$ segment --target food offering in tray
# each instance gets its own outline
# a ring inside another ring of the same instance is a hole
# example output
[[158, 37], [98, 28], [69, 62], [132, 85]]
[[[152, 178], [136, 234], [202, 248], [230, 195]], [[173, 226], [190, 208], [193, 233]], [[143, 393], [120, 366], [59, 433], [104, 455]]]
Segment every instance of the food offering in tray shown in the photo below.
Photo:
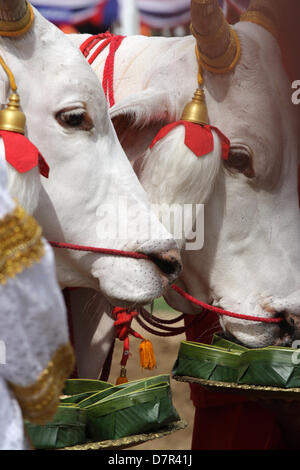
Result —
[[194, 342], [183, 341], [180, 345], [178, 356], [172, 371], [173, 378], [179, 381], [198, 383], [208, 388], [223, 391], [263, 395], [270, 398], [300, 399], [300, 363], [299, 359], [300, 351], [292, 348], [272, 346], [258, 349], [249, 349], [215, 335], [211, 345]]
[[[153, 440], [153, 433], [160, 431], [169, 433], [179, 429], [180, 418], [173, 405], [170, 384], [170, 377], [166, 375], [161, 375], [149, 378], [137, 380], [119, 385], [115, 385], [97, 380], [71, 379], [66, 381], [63, 393], [58, 410], [52, 421], [44, 425], [38, 425], [26, 422], [26, 430], [34, 448], [39, 449], [56, 449], [74, 446], [85, 446], [89, 443], [97, 443], [100, 450], [102, 441], [104, 449], [107, 442], [119, 441], [122, 447], [122, 438], [127, 446], [131, 443], [129, 436], [139, 436], [143, 435], [142, 440], [147, 440], [147, 432]], [[132, 438], [133, 443], [140, 440]]]

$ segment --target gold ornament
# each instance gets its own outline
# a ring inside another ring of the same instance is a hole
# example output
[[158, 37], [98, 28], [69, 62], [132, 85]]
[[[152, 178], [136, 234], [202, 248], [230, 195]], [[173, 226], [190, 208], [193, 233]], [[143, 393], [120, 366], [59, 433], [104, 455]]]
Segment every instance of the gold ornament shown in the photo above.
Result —
[[202, 89], [198, 88], [194, 94], [192, 101], [188, 103], [185, 107], [182, 115], [181, 120], [203, 125], [208, 125], [208, 112], [206, 104], [205, 99], [204, 91]]
[[25, 134], [25, 127], [26, 119], [24, 113], [20, 109], [20, 102], [19, 95], [15, 92], [10, 95], [8, 105], [4, 109], [0, 111], [0, 130], [16, 132], [21, 134]]

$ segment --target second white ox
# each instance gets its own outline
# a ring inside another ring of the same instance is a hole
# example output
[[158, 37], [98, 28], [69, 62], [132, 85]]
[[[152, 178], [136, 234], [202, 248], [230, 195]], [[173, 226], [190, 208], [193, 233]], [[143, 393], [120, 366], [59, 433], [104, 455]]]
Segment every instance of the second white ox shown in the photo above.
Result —
[[[17, 83], [23, 109], [27, 117], [26, 132], [29, 138], [40, 150], [50, 166], [49, 180], [43, 179], [43, 187], [36, 188], [36, 169], [25, 175], [20, 175], [9, 165], [10, 192], [35, 215], [43, 228], [45, 237], [49, 240], [98, 247], [140, 252], [150, 255], [153, 261], [125, 258], [92, 253], [56, 250], [57, 274], [61, 286], [79, 286], [90, 287], [101, 292], [111, 303], [124, 304], [144, 304], [160, 296], [177, 275], [181, 267], [176, 243], [151, 212], [148, 200], [119, 143], [109, 117], [106, 101], [102, 90], [98, 89], [96, 77], [77, 49], [64, 34], [34, 10], [35, 18], [31, 30], [18, 38], [0, 38], [1, 54], [13, 72]], [[27, 7], [25, 0], [4, 1], [0, 0], [0, 19], [13, 25], [16, 20], [23, 18]], [[122, 237], [117, 234], [113, 239], [107, 235], [107, 224], [115, 222], [120, 199], [127, 204], [128, 216], [122, 213], [116, 221], [126, 226], [127, 236]], [[7, 77], [1, 67], [0, 77], [4, 92], [3, 103], [7, 100], [9, 90]], [[136, 228], [145, 227], [145, 235]], [[93, 319], [85, 319], [85, 323], [93, 323]], [[151, 225], [151, 236], [147, 230]]]
[[[291, 101], [291, 90], [283, 67], [279, 46], [271, 33], [251, 20], [259, 16], [270, 26], [272, 18], [279, 18], [284, 4], [281, 0], [274, 6], [273, 1], [269, 3], [270, 18], [268, 18], [268, 2], [256, 0], [250, 4], [248, 20], [233, 26], [241, 44], [241, 56], [235, 68], [225, 74], [203, 73], [210, 123], [216, 126], [230, 139], [231, 147], [228, 162], [222, 163], [220, 146], [216, 145], [214, 153], [200, 160], [183, 145], [184, 131], [180, 126], [151, 150], [147, 150], [157, 131], [165, 124], [179, 119], [185, 104], [190, 100], [197, 85], [198, 66], [195, 54], [195, 39], [190, 37], [171, 39], [136, 36], [125, 38], [115, 58], [114, 93], [116, 105], [109, 110], [120, 139], [152, 203], [205, 203], [205, 241], [203, 250], [182, 253], [184, 269], [178, 284], [197, 298], [235, 312], [255, 316], [281, 316], [285, 319], [280, 326], [225, 317], [219, 319], [227, 335], [251, 347], [260, 347], [273, 344], [290, 345], [300, 332], [300, 223], [297, 190], [298, 146], [295, 115]], [[224, 20], [215, 0], [192, 2], [193, 27], [198, 33], [198, 48], [203, 58], [215, 69], [228, 59], [232, 60], [236, 52], [232, 48], [233, 35]], [[199, 313], [199, 310], [170, 290], [166, 296], [168, 303], [176, 309], [188, 313]], [[93, 63], [93, 68], [101, 82], [108, 50], [104, 50]], [[85, 37], [72, 37], [75, 43], [83, 42]]]

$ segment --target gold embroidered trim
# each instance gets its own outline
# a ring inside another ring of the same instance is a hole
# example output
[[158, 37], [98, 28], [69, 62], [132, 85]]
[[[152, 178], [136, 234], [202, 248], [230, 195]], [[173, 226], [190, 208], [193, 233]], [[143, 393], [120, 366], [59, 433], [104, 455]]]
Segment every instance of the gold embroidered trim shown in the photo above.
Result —
[[26, 5], [26, 11], [24, 17], [16, 21], [0, 21], [0, 36], [13, 37], [17, 37], [23, 35], [31, 29], [34, 19], [34, 13], [31, 5], [27, 0]]
[[237, 34], [234, 30], [230, 28], [230, 42], [226, 51], [223, 55], [218, 58], [211, 59], [203, 54], [201, 54], [198, 47], [196, 49], [196, 53], [199, 65], [204, 69], [213, 73], [218, 74], [224, 74], [228, 73], [234, 69], [240, 59], [241, 53], [241, 49], [240, 42], [239, 38]]
[[41, 238], [42, 230], [34, 218], [28, 214], [21, 206], [17, 205], [13, 213], [6, 215], [0, 222], [0, 284], [5, 284], [8, 278], [12, 278], [41, 259], [44, 255], [44, 246]]
[[71, 375], [75, 364], [74, 353], [71, 345], [68, 343], [59, 348], [55, 353], [50, 361], [40, 375], [37, 381], [33, 384], [24, 387], [13, 384], [9, 384], [12, 390], [21, 407], [24, 418], [36, 424], [44, 424], [52, 419], [57, 410], [61, 393], [64, 385], [64, 381]]

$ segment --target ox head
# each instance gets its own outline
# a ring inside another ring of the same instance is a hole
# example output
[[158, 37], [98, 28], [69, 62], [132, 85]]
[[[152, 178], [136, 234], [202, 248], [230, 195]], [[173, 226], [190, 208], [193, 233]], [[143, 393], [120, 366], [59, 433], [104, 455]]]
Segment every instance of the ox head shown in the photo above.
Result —
[[[41, 224], [47, 239], [82, 245], [140, 252], [151, 255], [154, 262], [85, 253], [58, 251], [56, 255], [59, 280], [62, 286], [81, 286], [99, 289], [114, 303], [147, 303], [160, 296], [177, 275], [180, 269], [179, 254], [174, 240], [151, 213], [148, 201], [118, 141], [109, 117], [104, 93], [98, 88], [96, 77], [77, 49], [64, 34], [34, 10], [35, 17], [33, 25], [29, 32], [19, 37], [8, 38], [2, 37], [0, 42], [1, 54], [15, 75], [22, 106], [27, 118], [26, 133], [31, 141], [38, 147], [50, 166], [49, 180], [43, 180], [43, 187], [39, 193], [38, 204], [34, 214]], [[27, 3], [21, 0], [0, 0], [0, 19], [9, 24], [22, 20], [27, 10]], [[3, 97], [2, 104], [6, 102], [9, 90], [7, 78], [1, 69]], [[16, 181], [12, 189], [13, 195], [20, 196], [19, 187]], [[115, 224], [121, 224], [122, 234], [115, 228]], [[11, 179], [14, 170], [10, 168]]]
[[[222, 161], [220, 144], [216, 135], [214, 152], [200, 160], [182, 144], [184, 132], [183, 128], [178, 128], [166, 140], [147, 153], [142, 166], [136, 160], [136, 169], [152, 202], [205, 203], [205, 241], [202, 251], [183, 251], [184, 270], [181, 279], [182, 285], [200, 299], [238, 313], [255, 316], [283, 316], [281, 326], [222, 317], [220, 321], [226, 334], [251, 347], [256, 347], [274, 344], [290, 344], [299, 334], [300, 304], [300, 228], [297, 186], [299, 155], [297, 138], [295, 108], [291, 101], [291, 89], [283, 64], [278, 42], [271, 33], [277, 30], [286, 2], [252, 1], [245, 19], [232, 28], [227, 23], [216, 0], [194, 0], [192, 6], [193, 28], [203, 69], [204, 85], [210, 123], [218, 128], [230, 139], [231, 147], [228, 161]], [[140, 80], [142, 90], [134, 101], [130, 96], [112, 109], [111, 113], [125, 148], [127, 141], [132, 143], [130, 157], [134, 157], [134, 146], [126, 127], [124, 117], [134, 115], [137, 122], [142, 114], [145, 125], [141, 132], [144, 141], [164, 124], [180, 117], [184, 105], [195, 89], [198, 69], [194, 51], [195, 44], [192, 38], [166, 40], [155, 38], [152, 43], [158, 63], [156, 72], [145, 72]], [[169, 292], [166, 299], [173, 306], [187, 313], [195, 312], [189, 304], [179, 301], [177, 294]], [[143, 70], [141, 48], [149, 50], [149, 44], [141, 44], [136, 53], [136, 62]], [[136, 155], [141, 154], [135, 141]], [[128, 38], [128, 47], [135, 40]], [[267, 29], [256, 22], [257, 17]], [[155, 166], [158, 170], [153, 178]], [[120, 93], [120, 85], [115, 93]], [[239, 50], [236, 34], [240, 44]]]
[[291, 102], [290, 85], [283, 68], [279, 45], [271, 32], [278, 31], [281, 16], [286, 4], [280, 0], [276, 2], [255, 0], [250, 3], [248, 12], [240, 23], [234, 29], [240, 40], [241, 56], [233, 71], [220, 75], [220, 67], [229, 69], [237, 54], [236, 45], [231, 31], [215, 1], [199, 2], [195, 0], [192, 5], [193, 26], [203, 67], [210, 70], [204, 75], [210, 121], [222, 130], [230, 139], [231, 147], [228, 161], [223, 163], [215, 180], [214, 190], [207, 204], [205, 226], [206, 232], [205, 247], [199, 258], [203, 265], [202, 276], [210, 280], [209, 299], [226, 309], [240, 313], [267, 316], [282, 316], [285, 320], [279, 327], [222, 317], [221, 324], [226, 333], [245, 344], [254, 347], [272, 344], [291, 344], [293, 339], [299, 337], [300, 303], [300, 225], [297, 188], [299, 153], [296, 128], [295, 109]]

